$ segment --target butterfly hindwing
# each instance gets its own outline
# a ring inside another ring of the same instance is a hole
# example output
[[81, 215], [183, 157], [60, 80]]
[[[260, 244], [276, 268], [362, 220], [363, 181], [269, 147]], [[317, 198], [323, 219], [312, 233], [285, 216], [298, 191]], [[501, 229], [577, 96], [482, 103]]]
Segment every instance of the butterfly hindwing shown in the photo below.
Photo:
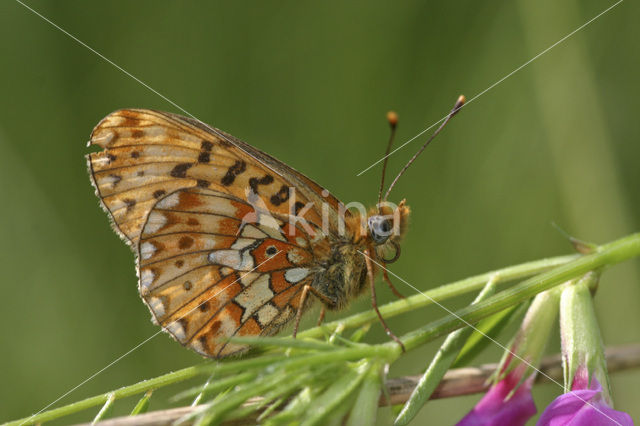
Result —
[[250, 204], [223, 193], [202, 188], [181, 189], [158, 201], [151, 210], [142, 230], [138, 247], [138, 271], [140, 278], [140, 292], [157, 322], [177, 340], [204, 355], [218, 357], [241, 351], [247, 347], [232, 343], [227, 344], [222, 339], [238, 335], [267, 335], [275, 332], [294, 316], [299, 306], [302, 287], [313, 279], [313, 254], [310, 248], [310, 237], [299, 228], [292, 229], [286, 221], [265, 213], [256, 213]]

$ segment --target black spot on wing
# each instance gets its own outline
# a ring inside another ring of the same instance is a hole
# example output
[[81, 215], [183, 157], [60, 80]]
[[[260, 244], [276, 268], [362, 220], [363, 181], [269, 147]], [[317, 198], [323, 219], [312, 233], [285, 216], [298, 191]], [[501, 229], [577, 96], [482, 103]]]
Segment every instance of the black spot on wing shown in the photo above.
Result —
[[198, 162], [201, 163], [209, 163], [210, 159], [210, 153], [208, 152], [201, 152], [198, 157]]
[[293, 214], [297, 216], [299, 212], [305, 205], [303, 202], [297, 201], [294, 205], [293, 210], [294, 210]]
[[177, 178], [182, 178], [186, 177], [186, 171], [194, 165], [191, 163], [182, 163], [175, 166], [170, 173], [171, 176]]
[[136, 201], [132, 199], [127, 199], [129, 198], [121, 200], [126, 204], [126, 211], [129, 212], [135, 207], [136, 203]]
[[232, 166], [230, 166], [225, 176], [221, 179], [221, 183], [225, 186], [231, 185], [235, 180], [235, 178], [246, 170], [246, 165], [245, 161], [241, 160], [237, 160]]
[[212, 142], [203, 140], [201, 143], [201, 147], [202, 151], [209, 152], [211, 151], [213, 147], [213, 143]]
[[264, 177], [258, 179], [258, 178], [253, 177], [249, 179], [249, 184], [254, 193], [258, 194], [258, 189], [259, 185], [267, 185], [271, 184], [274, 180], [273, 176], [269, 175], [265, 175]]
[[271, 195], [270, 201], [273, 205], [278, 206], [289, 199], [289, 189], [290, 188], [285, 185], [283, 185], [277, 193], [272, 196]]

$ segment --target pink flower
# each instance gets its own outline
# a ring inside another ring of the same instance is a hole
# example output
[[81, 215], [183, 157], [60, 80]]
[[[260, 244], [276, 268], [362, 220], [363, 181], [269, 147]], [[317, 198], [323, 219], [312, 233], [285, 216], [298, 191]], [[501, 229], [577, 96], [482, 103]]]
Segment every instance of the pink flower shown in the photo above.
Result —
[[524, 425], [537, 411], [531, 394], [531, 390], [535, 376], [535, 367], [538, 363], [556, 319], [559, 305], [560, 291], [554, 289], [538, 294], [530, 305], [520, 328], [502, 359], [494, 377], [495, 383], [473, 409], [459, 422], [457, 426], [492, 426], [511, 425], [515, 426]]
[[612, 425], [633, 426], [633, 421], [627, 413], [615, 410], [606, 402], [601, 385], [594, 377], [591, 382], [591, 386], [587, 386], [587, 380], [576, 377], [572, 387], [572, 391], [561, 395], [554, 400], [545, 410], [538, 421], [537, 426], [565, 426], [569, 425], [606, 426]]
[[515, 426], [524, 425], [528, 419], [535, 415], [537, 411], [531, 395], [531, 389], [533, 381], [533, 375], [518, 386], [522, 374], [522, 369], [518, 368], [509, 373], [501, 380], [492, 386], [480, 401], [457, 425], [462, 426], [486, 426], [511, 425]]

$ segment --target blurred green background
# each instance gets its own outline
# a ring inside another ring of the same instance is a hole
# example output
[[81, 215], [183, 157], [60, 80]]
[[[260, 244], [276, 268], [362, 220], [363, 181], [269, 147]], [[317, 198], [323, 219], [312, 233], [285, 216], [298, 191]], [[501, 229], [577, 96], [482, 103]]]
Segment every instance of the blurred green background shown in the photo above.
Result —
[[[290, 164], [347, 201], [374, 202], [381, 168], [355, 176], [382, 155], [388, 134], [385, 112], [393, 108], [400, 116], [398, 142], [404, 142], [445, 115], [460, 93], [473, 97], [614, 3], [607, 1], [580, 1], [336, 2], [223, 3], [150, 1], [104, 2], [26, 0], [30, 6], [203, 121], [219, 127]], [[407, 198], [413, 210], [411, 229], [393, 271], [421, 289], [510, 264], [572, 252], [567, 242], [550, 224], [555, 222], [575, 236], [601, 243], [640, 230], [639, 103], [640, 39], [638, 2], [626, 1], [465, 107], [450, 126], [400, 182], [391, 199]], [[110, 228], [89, 183], [84, 158], [90, 129], [106, 114], [121, 107], [143, 107], [178, 112], [176, 108], [15, 1], [0, 2], [0, 109], [0, 256], [2, 292], [0, 298], [0, 422], [34, 413], [156, 332], [137, 293], [133, 256]], [[162, 333], [57, 403], [62, 404], [199, 362], [200, 358]], [[640, 341], [640, 264], [636, 259], [605, 273], [596, 300], [604, 341], [610, 345]], [[615, 406], [640, 420], [639, 370], [613, 376]], [[421, 422], [452, 424], [474, 405], [479, 396], [433, 402], [421, 411]], [[436, 306], [389, 322], [398, 335], [444, 314]], [[408, 355], [390, 374], [418, 374], [438, 345], [431, 345]], [[391, 157], [390, 170], [396, 172], [419, 146], [422, 137]], [[539, 410], [561, 391], [554, 385], [542, 385], [534, 391]], [[497, 361], [501, 350], [491, 346], [478, 362]], [[152, 400], [152, 410], [166, 406], [168, 392]], [[370, 332], [370, 342], [386, 339], [378, 324]], [[352, 305], [351, 313], [370, 308], [366, 297]], [[394, 297], [382, 286], [378, 296], [383, 303]], [[119, 403], [116, 414], [128, 411], [134, 400]], [[91, 419], [94, 411], [58, 423]], [[446, 306], [459, 307], [468, 300], [456, 300]], [[557, 335], [548, 352], [558, 350]], [[506, 344], [511, 336], [507, 333], [498, 339]], [[413, 292], [398, 282], [405, 295]]]

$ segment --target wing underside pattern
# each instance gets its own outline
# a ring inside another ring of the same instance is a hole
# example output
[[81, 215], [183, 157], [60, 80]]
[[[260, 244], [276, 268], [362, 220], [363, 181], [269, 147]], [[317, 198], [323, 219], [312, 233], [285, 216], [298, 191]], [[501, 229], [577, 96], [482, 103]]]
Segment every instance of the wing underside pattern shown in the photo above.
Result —
[[291, 230], [288, 223], [269, 217], [268, 221], [255, 216], [253, 224], [242, 220], [251, 210], [251, 205], [227, 195], [204, 189], [185, 189], [171, 194], [158, 202], [151, 211], [141, 234], [138, 254], [139, 262], [140, 292], [157, 322], [177, 340], [204, 355], [219, 357], [246, 350], [242, 345], [224, 342], [224, 337], [273, 334], [293, 317], [299, 308], [302, 287], [313, 279], [313, 258], [309, 237], [299, 229]]
[[[132, 248], [137, 256], [140, 294], [152, 313], [154, 320], [180, 342], [206, 356], [221, 357], [246, 350], [245, 346], [225, 342], [224, 337], [273, 334], [293, 317], [299, 308], [302, 287], [311, 282], [317, 271], [318, 260], [329, 253], [329, 241], [321, 226], [323, 214], [328, 214], [330, 226], [335, 226], [339, 201], [314, 182], [274, 158], [227, 134], [190, 118], [148, 110], [120, 110], [109, 115], [95, 127], [89, 144], [104, 148], [87, 156], [91, 179], [102, 206], [109, 215], [114, 229]], [[323, 203], [331, 207], [323, 213]]]

